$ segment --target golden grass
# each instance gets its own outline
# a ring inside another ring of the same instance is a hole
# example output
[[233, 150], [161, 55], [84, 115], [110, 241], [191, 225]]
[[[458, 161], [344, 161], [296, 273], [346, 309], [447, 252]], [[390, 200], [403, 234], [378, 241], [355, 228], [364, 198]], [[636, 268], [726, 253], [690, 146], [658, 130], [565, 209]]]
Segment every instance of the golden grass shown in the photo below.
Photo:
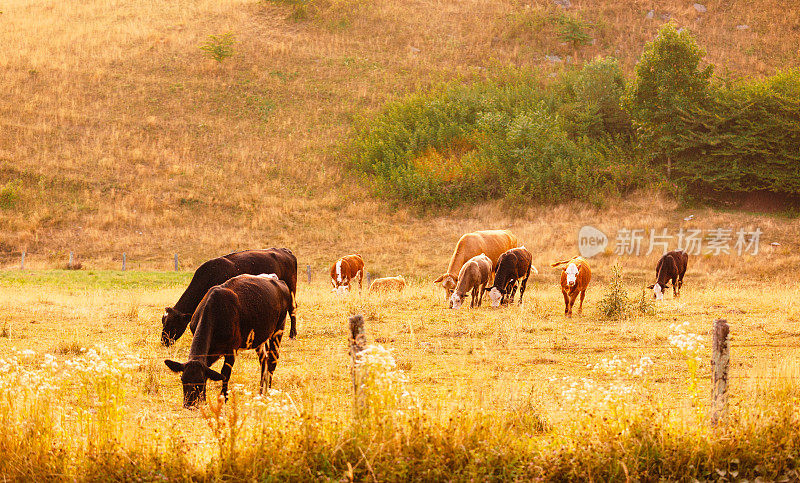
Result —
[[[434, 273], [457, 237], [467, 229], [510, 225], [525, 235], [573, 231], [559, 220], [605, 214], [580, 207], [531, 208], [526, 215], [497, 217], [504, 207], [492, 204], [421, 217], [372, 198], [343, 173], [331, 149], [350, 128], [354, 116], [377, 109], [388, 99], [440, 81], [483, 78], [510, 66], [553, 70], [544, 54], [570, 55], [573, 49], [558, 42], [552, 18], [566, 13], [592, 23], [596, 44], [580, 48], [580, 59], [613, 53], [629, 71], [645, 43], [656, 32], [663, 11], [694, 30], [709, 53], [708, 60], [737, 74], [763, 74], [798, 64], [793, 31], [799, 12], [780, 2], [707, 2], [708, 12], [699, 16], [686, 2], [661, 1], [654, 21], [646, 18], [651, 3], [577, 2], [565, 13], [547, 1], [398, 2], [357, 0], [314, 3], [307, 20], [292, 20], [292, 5], [259, 1], [185, 2], [162, 3], [136, 0], [90, 0], [84, 3], [13, 0], [3, 5], [0, 44], [13, 47], [1, 51], [0, 108], [0, 186], [19, 179], [18, 200], [0, 211], [0, 259], [5, 266], [17, 265], [20, 251], [27, 250], [31, 267], [61, 266], [70, 249], [90, 267], [118, 267], [124, 250], [132, 267], [167, 269], [175, 252], [190, 266], [229, 250], [273, 245], [293, 247], [303, 262], [320, 269], [346, 252], [361, 251], [377, 271], [397, 270]], [[234, 33], [237, 54], [218, 65], [197, 48], [210, 34]], [[638, 199], [619, 206], [640, 213], [652, 211]], [[651, 215], [663, 223], [671, 214], [667, 212]], [[750, 30], [735, 30], [739, 23], [749, 24]], [[554, 218], [562, 228], [547, 228]], [[393, 254], [409, 254], [402, 262]]]

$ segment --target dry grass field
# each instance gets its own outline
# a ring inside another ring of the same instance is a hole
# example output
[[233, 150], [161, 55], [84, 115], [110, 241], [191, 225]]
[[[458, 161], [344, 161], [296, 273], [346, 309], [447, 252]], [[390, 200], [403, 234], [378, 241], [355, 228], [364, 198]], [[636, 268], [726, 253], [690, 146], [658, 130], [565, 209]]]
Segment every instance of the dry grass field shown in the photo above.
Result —
[[[407, 209], [376, 201], [342, 170], [333, 150], [350, 129], [354, 117], [371, 112], [387, 100], [442, 81], [482, 79], [512, 67], [558, 71], [565, 65], [548, 61], [544, 55], [577, 55], [572, 45], [561, 45], [553, 19], [563, 15], [582, 21], [595, 42], [577, 49], [578, 61], [600, 54], [617, 56], [628, 72], [666, 15], [692, 29], [708, 52], [707, 61], [736, 75], [761, 75], [798, 65], [798, 12], [790, 1], [706, 2], [708, 11], [699, 15], [688, 1], [639, 2], [573, 2], [569, 10], [560, 10], [549, 1], [406, 2], [373, 0], [148, 2], [135, 0], [68, 2], [13, 0], [3, 4], [0, 61], [0, 187], [4, 188], [0, 217], [0, 262], [13, 267], [25, 249], [32, 267], [61, 267], [69, 250], [93, 268], [119, 268], [122, 251], [135, 267], [167, 269], [173, 253], [179, 253], [187, 268], [220, 253], [257, 246], [291, 246], [301, 259], [321, 269], [342, 252], [361, 251], [380, 269], [426, 269], [424, 259], [448, 249], [463, 227], [497, 226], [499, 207], [492, 205], [417, 216]], [[236, 55], [218, 64], [198, 48], [211, 35], [234, 34]], [[411, 253], [416, 261], [398, 267], [387, 252]], [[537, 208], [531, 214], [501, 221], [523, 225], [542, 214]], [[420, 236], [430, 241], [420, 249]]]
[[[687, 1], [574, 1], [566, 11], [548, 1], [242, 0], [198, 1], [88, 0], [84, 2], [9, 0], [0, 9], [0, 305], [0, 474], [11, 479], [312, 479], [409, 480], [475, 479], [642, 480], [732, 477], [796, 478], [797, 366], [800, 221], [781, 215], [682, 207], [659, 192], [641, 192], [598, 208], [576, 203], [556, 206], [511, 206], [495, 202], [427, 213], [377, 200], [345, 171], [335, 153], [357, 118], [375, 111], [387, 100], [442, 82], [484, 79], [511, 67], [552, 72], [566, 68], [545, 55], [580, 62], [598, 55], [616, 55], [627, 73], [667, 15], [693, 31], [718, 71], [759, 76], [799, 65], [800, 12], [791, 1], [707, 1], [701, 14]], [[231, 377], [237, 396], [217, 418], [212, 410], [188, 411], [181, 407], [179, 379], [163, 365], [163, 358], [186, 359], [189, 335], [169, 350], [158, 345], [162, 307], [174, 304], [199, 262], [235, 249], [290, 246], [301, 265], [299, 338], [284, 341], [272, 398], [257, 400], [257, 358], [242, 352]], [[620, 264], [632, 300], [651, 282], [657, 255], [615, 256], [614, 235], [621, 229], [762, 230], [759, 254], [691, 257], [682, 298], [657, 304], [655, 314], [605, 320], [597, 304], [609, 285], [612, 265]], [[447, 310], [441, 291], [429, 282], [445, 269], [452, 247], [462, 232], [509, 227], [532, 252], [540, 274], [531, 278], [523, 307]], [[419, 420], [391, 403], [371, 421], [355, 419], [345, 323], [354, 313], [364, 314], [370, 341], [392, 349], [399, 372], [380, 368], [399, 381], [388, 396], [410, 392]], [[591, 262], [595, 273], [583, 315], [567, 321], [551, 262], [577, 254], [577, 230], [588, 223], [608, 233], [612, 244]], [[707, 429], [709, 328], [721, 316], [732, 326], [731, 432], [720, 435]], [[411, 283], [403, 295], [386, 299], [354, 293], [340, 299], [329, 292], [326, 271], [336, 257], [361, 252], [372, 276], [403, 275]], [[566, 16], [583, 24], [595, 42], [578, 48], [559, 41], [553, 18]], [[234, 56], [217, 64], [199, 48], [209, 35], [234, 34]], [[680, 322], [705, 345], [687, 355], [671, 343]], [[60, 271], [73, 250], [85, 269]], [[174, 252], [180, 255], [183, 272], [170, 272]], [[16, 270], [22, 250], [27, 252], [26, 271]], [[124, 251], [133, 270], [118, 272]], [[303, 277], [306, 264], [313, 268], [311, 285]], [[647, 365], [641, 376], [627, 369]]]

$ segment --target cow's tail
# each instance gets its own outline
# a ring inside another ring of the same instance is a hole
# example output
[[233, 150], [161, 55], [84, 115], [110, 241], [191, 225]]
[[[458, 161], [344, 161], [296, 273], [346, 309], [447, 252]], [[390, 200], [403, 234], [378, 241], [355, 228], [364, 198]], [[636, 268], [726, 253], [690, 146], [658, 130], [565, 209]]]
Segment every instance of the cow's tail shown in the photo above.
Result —
[[552, 263], [551, 262], [551, 267], [556, 267], [560, 265], [566, 264], [572, 261], [575, 258], [571, 258], [571, 259], [564, 260]]

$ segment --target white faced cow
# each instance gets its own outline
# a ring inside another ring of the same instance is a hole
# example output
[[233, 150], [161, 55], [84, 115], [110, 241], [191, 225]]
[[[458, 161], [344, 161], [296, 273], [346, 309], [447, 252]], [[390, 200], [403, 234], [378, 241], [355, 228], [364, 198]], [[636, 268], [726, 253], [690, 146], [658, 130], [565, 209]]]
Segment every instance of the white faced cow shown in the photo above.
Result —
[[688, 253], [682, 250], [675, 250], [667, 253], [660, 258], [656, 267], [656, 277], [658, 281], [654, 284], [647, 287], [653, 289], [653, 298], [657, 300], [663, 299], [664, 290], [668, 288], [668, 283], [672, 280], [673, 288], [673, 294], [675, 298], [679, 297], [684, 276], [687, 269], [688, 261]]
[[449, 263], [447, 271], [436, 279], [433, 283], [441, 283], [446, 293], [446, 297], [449, 301], [455, 288], [461, 268], [470, 259], [480, 254], [485, 254], [490, 260], [492, 264], [492, 270], [496, 268], [499, 258], [505, 251], [518, 246], [518, 241], [516, 236], [508, 230], [485, 230], [465, 234], [458, 241]]
[[484, 290], [487, 284], [491, 281], [492, 271], [492, 262], [485, 254], [481, 254], [473, 257], [464, 264], [459, 273], [458, 280], [450, 301], [452, 309], [459, 309], [467, 293], [471, 291], [471, 300], [470, 307], [480, 306]]

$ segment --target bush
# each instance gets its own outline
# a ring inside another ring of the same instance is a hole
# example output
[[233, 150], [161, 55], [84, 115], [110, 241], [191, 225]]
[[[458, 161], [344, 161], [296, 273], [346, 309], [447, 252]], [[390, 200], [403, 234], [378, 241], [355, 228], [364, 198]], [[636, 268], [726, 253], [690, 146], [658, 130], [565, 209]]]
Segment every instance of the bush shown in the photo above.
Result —
[[236, 41], [234, 35], [230, 32], [220, 35], [210, 35], [205, 43], [200, 46], [201, 50], [205, 51], [207, 56], [218, 62], [221, 62], [227, 58], [232, 56], [235, 52], [233, 47]]
[[713, 99], [708, 107], [695, 106], [681, 117], [686, 134], [676, 139], [671, 156], [676, 160], [673, 165], [677, 177], [697, 192], [707, 193], [717, 191], [738, 192], [763, 190], [787, 194], [800, 194], [800, 116], [800, 69], [781, 73], [765, 79], [730, 82], [715, 87]]
[[705, 53], [697, 44], [693, 36], [686, 30], [677, 30], [674, 23], [669, 23], [660, 28], [657, 38], [648, 43], [635, 68], [635, 77], [628, 87], [622, 101], [636, 125], [639, 140], [656, 159], [662, 161], [674, 154], [675, 146], [679, 139], [687, 134], [686, 127], [681, 115], [693, 108], [705, 105], [708, 101], [710, 80], [713, 70], [712, 65], [700, 69], [700, 62]]
[[626, 114], [619, 109], [619, 96], [622, 92], [622, 77], [615, 60], [601, 59], [588, 65], [580, 73], [562, 78], [551, 86], [545, 86], [533, 75], [515, 74], [498, 82], [487, 82], [464, 86], [446, 86], [392, 103], [374, 118], [363, 120], [347, 150], [352, 167], [370, 178], [380, 195], [428, 205], [449, 205], [504, 197], [518, 202], [535, 201], [554, 203], [578, 199], [599, 204], [607, 196], [622, 193], [641, 185], [653, 177], [641, 175], [647, 168], [633, 159], [627, 146], [614, 141], [631, 129]]
[[0, 187], [0, 208], [7, 209], [13, 208], [19, 199], [19, 192], [22, 186], [22, 181], [17, 179], [8, 182], [1, 186]]
[[599, 304], [601, 312], [605, 318], [612, 319], [620, 319], [625, 317], [629, 313], [630, 309], [628, 295], [627, 291], [624, 286], [621, 267], [616, 263], [612, 268], [612, 274], [610, 284]]

